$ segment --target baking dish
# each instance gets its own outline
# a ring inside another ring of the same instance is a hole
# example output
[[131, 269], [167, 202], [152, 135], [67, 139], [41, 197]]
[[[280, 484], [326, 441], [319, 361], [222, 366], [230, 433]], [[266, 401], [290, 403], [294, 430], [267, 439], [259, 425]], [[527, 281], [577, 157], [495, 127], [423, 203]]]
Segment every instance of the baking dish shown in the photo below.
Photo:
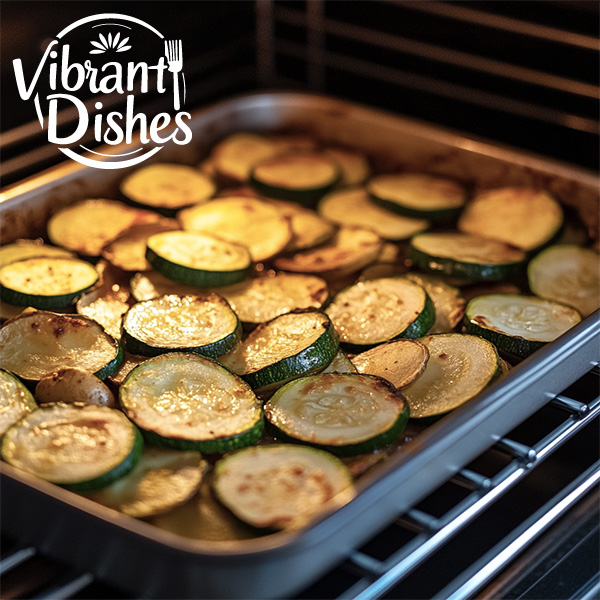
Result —
[[[514, 368], [511, 373], [475, 399], [422, 432], [414, 440], [357, 480], [357, 496], [350, 502], [338, 497], [312, 525], [295, 532], [282, 532], [260, 538], [231, 542], [211, 542], [184, 538], [114, 512], [2, 464], [2, 531], [51, 554], [141, 597], [232, 597], [259, 598], [288, 596], [309, 583], [440, 484], [600, 361], [598, 338], [600, 327], [597, 313]], [[479, 188], [500, 185], [539, 185], [553, 192], [562, 202], [577, 209], [586, 223], [597, 224], [598, 180], [590, 173], [367, 108], [320, 96], [285, 93], [268, 93], [236, 97], [195, 113], [192, 120], [193, 139], [190, 145], [166, 147], [156, 156], [161, 160], [197, 164], [215, 141], [234, 131], [302, 131], [326, 142], [354, 147], [371, 155], [379, 168], [415, 169], [451, 175]], [[0, 206], [2, 242], [43, 234], [48, 216], [63, 206], [84, 197], [117, 197], [117, 185], [124, 172], [90, 169], [70, 161], [3, 191]]]

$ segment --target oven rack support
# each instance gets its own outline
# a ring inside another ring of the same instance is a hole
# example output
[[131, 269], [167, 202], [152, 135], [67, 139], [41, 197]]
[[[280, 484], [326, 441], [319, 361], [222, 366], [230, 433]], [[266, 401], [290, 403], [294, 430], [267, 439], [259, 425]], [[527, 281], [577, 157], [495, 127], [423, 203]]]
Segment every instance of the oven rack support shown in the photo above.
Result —
[[[415, 537], [385, 560], [379, 560], [362, 551], [354, 551], [340, 568], [360, 575], [359, 580], [339, 595], [339, 599], [367, 600], [381, 597], [406, 577], [429, 557], [515, 485], [579, 431], [600, 415], [600, 395], [588, 402], [582, 402], [561, 393], [550, 400], [548, 404], [563, 411], [564, 417], [558, 426], [534, 444], [526, 445], [507, 437], [499, 439], [493, 449], [508, 456], [509, 463], [491, 478], [467, 468], [458, 471], [451, 479], [453, 483], [469, 490], [469, 494], [439, 518], [414, 508], [401, 515], [394, 525], [418, 533]], [[438, 596], [460, 600], [469, 597], [493, 578], [514, 558], [600, 482], [600, 461], [598, 461], [567, 486], [453, 581]], [[31, 587], [29, 597], [39, 600], [56, 600], [75, 598], [94, 582], [94, 574], [73, 570], [61, 565], [53, 579], [40, 589]], [[43, 561], [34, 547], [17, 547], [0, 556], [0, 580], [18, 569], [24, 570], [24, 575], [34, 587], [36, 578], [34, 559]], [[600, 381], [600, 370], [596, 364], [588, 375]]]

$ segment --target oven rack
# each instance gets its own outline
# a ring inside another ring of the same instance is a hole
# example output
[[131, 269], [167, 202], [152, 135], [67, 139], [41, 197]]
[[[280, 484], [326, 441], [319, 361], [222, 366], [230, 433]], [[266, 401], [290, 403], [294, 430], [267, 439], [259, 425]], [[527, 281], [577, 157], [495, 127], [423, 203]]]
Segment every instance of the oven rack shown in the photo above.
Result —
[[[300, 599], [331, 597], [323, 594], [323, 590], [331, 591], [328, 580], [352, 582], [334, 596], [340, 599], [366, 600], [383, 597], [459, 532], [471, 523], [547, 459], [576, 434], [597, 419], [600, 413], [600, 369], [597, 362], [590, 371], [562, 393], [552, 398], [539, 412], [550, 410], [561, 413], [558, 424], [534, 443], [521, 443], [513, 433], [498, 440], [483, 456], [492, 453], [506, 457], [506, 464], [491, 476], [469, 466], [462, 469], [422, 503], [448, 493], [440, 490], [448, 484], [465, 490], [468, 494], [439, 516], [435, 516], [416, 506], [401, 515], [385, 532], [387, 538], [405, 538], [407, 533], [414, 535], [411, 540], [398, 546], [385, 558], [378, 558], [366, 549], [370, 544], [352, 553], [347, 560], [299, 595]], [[509, 534], [449, 583], [436, 597], [458, 600], [470, 597], [497, 576], [519, 555], [566, 513], [597, 488], [600, 480], [600, 461], [596, 460]], [[77, 571], [39, 554], [35, 547], [10, 546], [10, 542], [3, 539], [0, 561], [0, 587], [3, 591], [3, 598], [35, 598], [39, 600], [57, 600], [71, 598], [124, 598], [129, 597], [96, 581], [92, 573]], [[597, 394], [589, 400], [577, 398], [576, 388]], [[533, 415], [522, 424], [527, 432]]]

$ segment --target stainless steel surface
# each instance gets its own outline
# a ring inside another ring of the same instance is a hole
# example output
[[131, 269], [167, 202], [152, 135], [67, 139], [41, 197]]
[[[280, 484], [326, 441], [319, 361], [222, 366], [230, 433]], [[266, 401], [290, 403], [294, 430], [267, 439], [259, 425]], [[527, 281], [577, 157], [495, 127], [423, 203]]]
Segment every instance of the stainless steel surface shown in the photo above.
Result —
[[[520, 364], [480, 396], [423, 432], [406, 451], [395, 455], [358, 481], [358, 496], [342, 506], [334, 505], [314, 524], [296, 533], [278, 533], [267, 537], [232, 543], [214, 543], [183, 538], [115, 513], [75, 495], [2, 465], [2, 521], [4, 531], [54, 556], [139, 595], [158, 597], [278, 597], [291, 595], [342, 560], [362, 544], [495, 443], [514, 454], [512, 470], [497, 484], [463, 471], [461, 478], [493, 497], [542, 457], [546, 447], [533, 447], [502, 439], [508, 432], [592, 368], [600, 360], [599, 343], [600, 324], [597, 313]], [[376, 161], [453, 174], [474, 185], [544, 183], [561, 199], [584, 204], [597, 197], [597, 179], [585, 171], [465, 137], [371, 109], [317, 96], [294, 94], [260, 94], [229, 100], [198, 113], [193, 120], [195, 143], [190, 147], [167, 147], [158, 155], [161, 160], [179, 160], [194, 164], [215, 140], [235, 130], [302, 130], [328, 142], [355, 145], [376, 157]], [[105, 173], [68, 162], [2, 192], [0, 207], [4, 235], [15, 237], [40, 228], [52, 211], [81, 197], [113, 195], [122, 173]], [[152, 556], [152, 568], [130, 561], [130, 556]], [[477, 505], [477, 501], [464, 513], [456, 515], [456, 528]], [[102, 553], [89, 542], [98, 538], [103, 540]], [[425, 519], [424, 525], [435, 528], [441, 523]], [[423, 521], [420, 514], [413, 511], [413, 519]], [[73, 528], [85, 535], [72, 536]], [[579, 410], [581, 420], [589, 410]]]

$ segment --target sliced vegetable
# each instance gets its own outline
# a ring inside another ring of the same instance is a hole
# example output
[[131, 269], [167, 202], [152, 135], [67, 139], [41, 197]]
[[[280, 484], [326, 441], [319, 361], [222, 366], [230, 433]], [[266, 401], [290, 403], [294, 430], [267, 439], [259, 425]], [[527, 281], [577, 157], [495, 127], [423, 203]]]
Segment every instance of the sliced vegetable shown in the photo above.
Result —
[[347, 501], [354, 495], [351, 474], [340, 460], [325, 452], [304, 446], [273, 444], [246, 449], [221, 459], [215, 467], [213, 486], [217, 498], [239, 518], [255, 527], [282, 529], [296, 529], [304, 525], [322, 511], [327, 503], [339, 494], [346, 492], [342, 500]]
[[166, 512], [182, 504], [192, 497], [198, 490], [206, 472], [206, 463], [199, 452], [184, 452], [168, 449], [146, 447], [133, 471], [103, 489], [86, 493], [87, 497], [103, 505], [114, 509], [135, 518], [145, 518]]
[[249, 386], [238, 377], [220, 365], [196, 354], [168, 353], [149, 359], [133, 369], [120, 387], [120, 401], [124, 411], [143, 431], [150, 444], [182, 450], [192, 450], [206, 453], [225, 452], [256, 443], [262, 436], [264, 427], [261, 405]]
[[211, 177], [197, 169], [184, 165], [178, 164], [156, 163], [137, 170], [122, 181], [120, 185], [120, 190], [124, 197], [136, 206], [153, 209], [167, 216], [174, 216], [176, 211], [184, 207], [199, 203], [204, 202], [215, 194], [216, 187]]
[[548, 248], [539, 253], [528, 265], [528, 278], [531, 291], [538, 296], [545, 299], [556, 301], [576, 308], [584, 318], [600, 307], [600, 254], [594, 250], [570, 245], [556, 245]]
[[464, 232], [507, 243], [527, 251], [532, 251], [548, 243], [558, 234], [563, 222], [563, 212], [559, 203], [547, 191], [522, 187], [505, 187], [481, 191], [466, 207], [458, 222], [458, 229]]
[[267, 260], [284, 249], [291, 239], [292, 234], [289, 220], [274, 206], [257, 198], [243, 197], [217, 198], [209, 203], [195, 206], [179, 211], [178, 218], [184, 230], [189, 231], [209, 233], [216, 232], [221, 239], [245, 245], [249, 250], [253, 261], [257, 262]]
[[489, 339], [501, 350], [519, 357], [526, 357], [546, 343], [554, 340], [582, 320], [577, 310], [559, 303], [530, 296], [493, 294], [478, 296], [469, 302], [466, 309], [465, 320], [467, 332]]
[[193, 352], [209, 358], [216, 358], [232, 350], [238, 343], [241, 337], [241, 325], [238, 318], [226, 300], [216, 294], [212, 293], [208, 295], [168, 295], [133, 305], [123, 317], [123, 334], [122, 338], [125, 349], [134, 354], [152, 356], [172, 351]]
[[495, 281], [508, 278], [516, 274], [523, 269], [526, 256], [523, 251], [499, 241], [468, 234], [452, 232], [448, 233], [425, 233], [415, 236], [410, 243], [409, 257], [422, 270], [454, 277], [478, 281]]
[[302, 309], [311, 308], [321, 308], [328, 298], [328, 286], [324, 280], [316, 276], [291, 273], [281, 273], [271, 276], [249, 279], [244, 282], [219, 289], [219, 293], [227, 300], [242, 322], [255, 324], [263, 323], [283, 314]]
[[326, 310], [340, 337], [341, 342], [356, 347], [367, 347], [397, 338], [418, 338], [428, 332], [435, 320], [435, 310], [432, 302], [425, 290], [421, 286], [402, 278], [390, 277], [360, 282], [349, 287], [337, 294]]
[[344, 186], [349, 185], [358, 185], [364, 183], [369, 176], [371, 171], [370, 165], [368, 160], [364, 153], [346, 148], [336, 147], [327, 147], [322, 151], [327, 155], [333, 159], [339, 166], [341, 170], [341, 176], [339, 184]]
[[292, 233], [292, 237], [284, 249], [286, 252], [290, 252], [302, 250], [314, 247], [332, 238], [336, 229], [335, 225], [329, 221], [321, 217], [314, 211], [306, 208], [296, 203], [281, 200], [269, 199], [269, 202], [276, 206], [281, 212], [290, 222]]
[[461, 292], [461, 290], [447, 282], [442, 276], [410, 272], [403, 275], [408, 279], [422, 286], [426, 291], [434, 303], [436, 319], [429, 333], [448, 333], [455, 329], [462, 320], [465, 311], [466, 301]]
[[333, 359], [338, 350], [338, 338], [328, 316], [318, 311], [309, 310], [285, 314], [255, 328], [242, 343], [229, 354], [219, 359], [224, 365], [239, 375], [255, 389], [263, 391], [277, 387], [290, 380], [303, 375], [318, 372], [326, 367]]
[[401, 174], [386, 174], [373, 177], [367, 184], [367, 191], [376, 202], [385, 209], [408, 217], [441, 221], [449, 221], [457, 218], [467, 199], [466, 191], [463, 185], [451, 179], [420, 173], [405, 173]]
[[8, 428], [18, 421], [25, 415], [37, 409], [37, 404], [29, 391], [19, 379], [7, 371], [0, 369], [0, 436], [4, 435]]
[[151, 265], [164, 276], [173, 281], [187, 285], [203, 287], [215, 287], [229, 285], [244, 280], [249, 272], [251, 261], [250, 254], [246, 247], [202, 233], [184, 231], [158, 233], [148, 238], [146, 256]]
[[408, 404], [390, 383], [381, 378], [368, 375], [329, 373], [300, 378], [279, 389], [265, 405], [265, 416], [281, 435], [292, 440], [316, 446], [337, 455], [348, 456], [371, 452], [387, 445], [396, 439], [407, 423], [409, 416]]
[[328, 373], [356, 373], [357, 369], [353, 363], [348, 357], [344, 351], [339, 350], [331, 362], [321, 373], [325, 374]]
[[201, 293], [204, 290], [198, 286], [186, 285], [175, 282], [165, 277], [155, 270], [151, 270], [143, 273], [137, 273], [130, 279], [130, 288], [133, 298], [138, 302], [149, 300], [168, 294], [175, 294], [184, 295]]
[[429, 350], [429, 359], [423, 373], [411, 384], [403, 388], [402, 392], [410, 407], [411, 418], [422, 418], [438, 416], [457, 408], [479, 393], [501, 373], [500, 360], [494, 345], [477, 336], [450, 333], [446, 334], [429, 335], [419, 340]]
[[55, 244], [83, 255], [96, 257], [100, 255], [103, 247], [132, 225], [154, 222], [160, 219], [157, 213], [131, 207], [121, 202], [105, 199], [86, 199], [62, 209], [52, 216], [48, 222], [47, 229], [50, 240]]
[[174, 220], [164, 219], [155, 223], [135, 225], [129, 228], [118, 236], [103, 248], [102, 252], [102, 256], [108, 261], [116, 267], [126, 271], [146, 271], [152, 269], [145, 256], [147, 241], [150, 236], [162, 232], [178, 230], [179, 228], [178, 223]]
[[119, 411], [104, 406], [90, 405], [50, 404], [30, 413], [8, 430], [2, 440], [2, 458], [10, 464], [40, 478], [60, 485], [73, 491], [83, 491], [102, 488], [124, 476], [135, 466], [143, 450], [143, 441], [137, 428]]
[[328, 278], [339, 278], [357, 271], [376, 260], [382, 246], [381, 238], [370, 230], [357, 227], [341, 227], [332, 239], [320, 246], [288, 256], [281, 256], [275, 260], [276, 268], [288, 271], [319, 274]]
[[44, 244], [42, 239], [23, 239], [19, 240], [14, 243], [0, 246], [0, 267], [15, 261], [36, 257], [74, 257], [73, 253], [66, 249]]
[[384, 239], [395, 241], [407, 239], [429, 227], [429, 222], [424, 219], [416, 219], [395, 214], [391, 214], [388, 210], [380, 207], [370, 199], [364, 188], [360, 187], [347, 187], [327, 193], [319, 202], [318, 211], [322, 216], [338, 224], [363, 226], [371, 229]]
[[63, 367], [42, 377], [37, 384], [35, 390], [35, 398], [40, 404], [55, 403], [61, 402], [71, 404], [79, 403], [106, 406], [116, 409], [116, 402], [112, 391], [95, 375], [90, 371], [77, 367]]
[[18, 316], [4, 323], [0, 330], [0, 366], [14, 373], [22, 379], [33, 381], [38, 381], [46, 374], [68, 366], [77, 366], [92, 372], [101, 379], [106, 378], [119, 367], [122, 360], [122, 351], [120, 345], [97, 323], [89, 318], [77, 315], [66, 315], [45, 311], [25, 310]]
[[279, 155], [269, 158], [255, 164], [251, 171], [250, 182], [253, 188], [260, 194], [270, 197], [297, 202], [306, 206], [314, 206], [323, 195], [334, 187], [340, 178], [341, 174], [340, 168], [336, 162], [324, 154], [316, 153], [292, 153], [294, 154]]
[[391, 383], [398, 389], [405, 387], [414, 381], [423, 373], [429, 358], [429, 352], [426, 346], [416, 340], [407, 340], [403, 339], [386, 343], [356, 355], [351, 359], [353, 364], [359, 373], [382, 377]]
[[97, 283], [98, 279], [98, 274], [95, 268], [88, 262], [74, 258], [52, 257], [33, 257], [10, 263], [0, 268], [0, 281], [2, 300], [16, 306], [30, 306], [42, 309], [64, 308], [70, 304], [78, 297]]

